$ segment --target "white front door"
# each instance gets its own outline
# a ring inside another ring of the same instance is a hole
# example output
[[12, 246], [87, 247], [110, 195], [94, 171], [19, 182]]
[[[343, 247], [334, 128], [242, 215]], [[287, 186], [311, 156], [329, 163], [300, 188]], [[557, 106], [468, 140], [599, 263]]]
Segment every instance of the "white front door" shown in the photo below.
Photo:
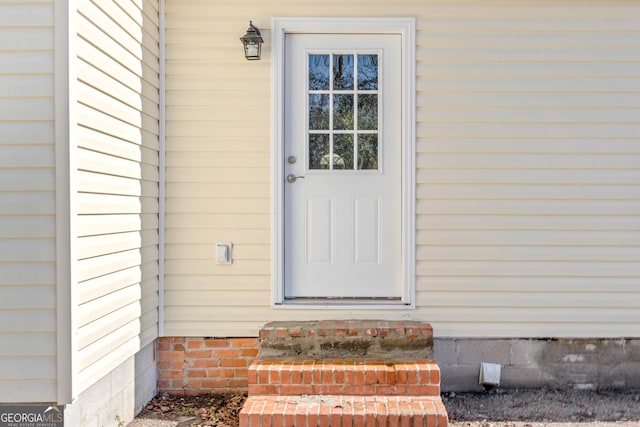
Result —
[[286, 34], [284, 70], [284, 141], [282, 162], [284, 169], [284, 298], [288, 300], [318, 300], [351, 301], [402, 300], [404, 291], [402, 261], [402, 61], [401, 36], [397, 34], [294, 34]]

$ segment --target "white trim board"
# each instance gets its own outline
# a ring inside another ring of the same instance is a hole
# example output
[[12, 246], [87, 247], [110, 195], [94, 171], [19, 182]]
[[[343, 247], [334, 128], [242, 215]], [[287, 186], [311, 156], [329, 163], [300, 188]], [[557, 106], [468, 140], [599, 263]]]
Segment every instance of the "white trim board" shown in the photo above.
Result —
[[365, 305], [320, 305], [316, 308], [357, 309], [388, 308], [392, 309], [405, 308], [415, 308], [415, 107], [416, 103], [415, 96], [415, 18], [298, 18], [274, 17], [272, 21], [272, 89], [272, 228], [272, 263], [271, 267], [272, 287], [272, 302], [274, 308], [299, 308], [310, 309], [310, 305], [284, 303], [284, 242], [283, 238], [284, 222], [283, 216], [284, 206], [283, 186], [284, 182], [283, 154], [284, 132], [284, 54], [286, 34], [294, 33], [317, 34], [400, 34], [402, 38], [402, 86], [403, 96], [402, 103], [403, 139], [402, 162], [403, 166], [402, 179], [402, 211], [403, 225], [402, 256], [404, 285], [405, 289], [403, 305], [374, 303]]

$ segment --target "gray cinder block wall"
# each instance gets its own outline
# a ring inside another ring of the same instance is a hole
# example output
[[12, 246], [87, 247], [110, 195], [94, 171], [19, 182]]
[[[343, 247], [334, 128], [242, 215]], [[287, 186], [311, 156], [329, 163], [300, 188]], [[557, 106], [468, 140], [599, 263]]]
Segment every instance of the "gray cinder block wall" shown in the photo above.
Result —
[[442, 391], [470, 391], [483, 390], [478, 381], [480, 366], [482, 362], [496, 363], [501, 365], [501, 388], [536, 388], [540, 387], [588, 389], [640, 389], [640, 339], [632, 338], [610, 339], [489, 339], [435, 338], [434, 343], [434, 356], [442, 371]]
[[154, 341], [106, 375], [96, 383], [80, 394], [73, 403], [65, 406], [65, 425], [72, 426], [95, 427], [119, 427], [127, 425], [144, 406], [148, 402], [155, 396], [157, 389], [157, 370], [155, 354], [156, 341]]

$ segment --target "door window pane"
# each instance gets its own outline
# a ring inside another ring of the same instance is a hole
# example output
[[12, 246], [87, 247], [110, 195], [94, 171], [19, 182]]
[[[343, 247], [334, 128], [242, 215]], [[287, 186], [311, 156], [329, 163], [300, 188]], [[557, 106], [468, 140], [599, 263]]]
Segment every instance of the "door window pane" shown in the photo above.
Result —
[[333, 109], [334, 113], [333, 128], [335, 130], [354, 130], [354, 109], [353, 105], [354, 97], [353, 95], [334, 95], [334, 102]]
[[320, 55], [314, 54], [309, 54], [309, 90], [329, 90], [329, 54], [324, 54]]
[[358, 90], [378, 90], [378, 54], [358, 54]]
[[378, 169], [378, 136], [375, 134], [358, 134], [358, 169], [363, 170]]
[[354, 151], [354, 134], [338, 134], [334, 136], [334, 160], [333, 169], [354, 169], [353, 165]]
[[354, 86], [354, 55], [333, 55], [333, 62], [334, 90], [353, 90]]
[[329, 104], [329, 95], [325, 94], [309, 94], [309, 130], [328, 130], [329, 128], [330, 117]]
[[328, 160], [330, 153], [330, 141], [329, 134], [309, 134], [309, 169], [329, 169], [330, 164]]
[[374, 94], [362, 94], [358, 96], [358, 130], [378, 130], [378, 95]]

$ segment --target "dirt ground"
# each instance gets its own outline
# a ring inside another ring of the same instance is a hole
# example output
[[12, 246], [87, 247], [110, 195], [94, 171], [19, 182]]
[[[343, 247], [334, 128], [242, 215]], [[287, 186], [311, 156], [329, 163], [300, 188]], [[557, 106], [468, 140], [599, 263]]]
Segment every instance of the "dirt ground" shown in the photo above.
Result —
[[[448, 412], [450, 427], [640, 427], [640, 391], [603, 391], [553, 390], [546, 389], [536, 390], [505, 390], [500, 389], [482, 393], [443, 393], [442, 398]], [[247, 396], [234, 394], [228, 395], [207, 395], [181, 398], [164, 394], [160, 394], [147, 405], [136, 419], [128, 426], [133, 427], [192, 427], [203, 426], [234, 427], [238, 426], [238, 414]]]

